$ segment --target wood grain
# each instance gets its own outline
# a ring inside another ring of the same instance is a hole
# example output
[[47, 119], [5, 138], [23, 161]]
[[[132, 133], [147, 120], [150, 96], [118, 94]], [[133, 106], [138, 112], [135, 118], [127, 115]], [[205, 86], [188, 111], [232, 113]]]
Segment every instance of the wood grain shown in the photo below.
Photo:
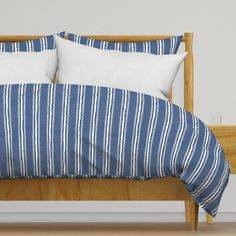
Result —
[[192, 230], [195, 231], [197, 230], [198, 226], [198, 217], [199, 207], [193, 199], [191, 199], [190, 202], [190, 214]]
[[187, 111], [192, 112], [194, 112], [194, 105], [193, 101], [194, 91], [194, 82], [193, 69], [194, 71], [193, 62], [193, 54], [192, 50], [193, 38], [193, 33], [186, 33], [184, 34], [185, 44], [185, 51], [188, 52], [188, 53], [184, 61], [184, 107]]
[[127, 200], [175, 200], [179, 201], [186, 200], [190, 200], [191, 198], [182, 182], [179, 179], [171, 177], [167, 177], [163, 179], [149, 180], [144, 181], [138, 180], [116, 179], [25, 179], [3, 180], [0, 181], [0, 200], [120, 200], [118, 201]]
[[191, 208], [190, 201], [185, 201], [185, 222], [187, 223], [191, 223]]
[[206, 220], [207, 224], [212, 224], [214, 221], [214, 219], [211, 215], [207, 214], [206, 215]]
[[236, 126], [224, 125], [220, 125], [218, 126], [209, 126], [209, 127], [214, 134], [221, 145], [225, 153], [225, 155], [231, 166], [231, 172], [232, 174], [236, 174]]

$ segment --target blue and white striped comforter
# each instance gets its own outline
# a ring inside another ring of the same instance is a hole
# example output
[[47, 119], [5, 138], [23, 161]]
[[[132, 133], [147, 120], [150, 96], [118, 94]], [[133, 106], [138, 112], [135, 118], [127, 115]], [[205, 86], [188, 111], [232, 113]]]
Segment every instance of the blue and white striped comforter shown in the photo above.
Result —
[[124, 90], [100, 87], [71, 85], [27, 84], [29, 85], [0, 85], [0, 178], [58, 178], [62, 177], [77, 178], [123, 178], [144, 179], [159, 178], [167, 176], [174, 176], [180, 178], [192, 196], [200, 206], [213, 216], [216, 214], [223, 191], [227, 184], [230, 170], [228, 163], [225, 159], [223, 150], [209, 129], [196, 117], [177, 106], [166, 101], [150, 96]]

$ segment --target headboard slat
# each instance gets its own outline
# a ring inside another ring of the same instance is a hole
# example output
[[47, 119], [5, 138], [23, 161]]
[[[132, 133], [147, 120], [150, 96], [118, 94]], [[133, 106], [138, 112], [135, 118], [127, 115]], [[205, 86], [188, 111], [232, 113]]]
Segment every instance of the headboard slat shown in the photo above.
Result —
[[187, 111], [192, 112], [194, 112], [194, 105], [193, 101], [194, 97], [194, 77], [193, 72], [194, 74], [193, 61], [193, 53], [192, 49], [193, 37], [193, 33], [186, 33], [184, 34], [185, 42], [185, 51], [188, 52], [184, 62], [184, 107]]
[[[172, 35], [83, 35], [86, 37], [93, 38], [93, 39], [109, 41], [129, 42], [133, 41], [134, 42], [138, 42], [155, 40], [166, 39], [164, 38], [175, 37]], [[1, 36], [0, 37], [0, 42], [14, 42], [30, 40], [36, 39], [39, 38], [47, 36], [45, 35], [3, 35]], [[184, 36], [182, 40], [182, 42], [185, 42], [185, 37], [187, 36]], [[189, 33], [184, 33], [187, 34]]]
[[93, 39], [100, 40], [120, 42], [139, 42], [146, 41], [159, 40], [167, 38], [173, 37], [175, 36], [167, 35], [87, 35], [84, 37], [88, 37]]

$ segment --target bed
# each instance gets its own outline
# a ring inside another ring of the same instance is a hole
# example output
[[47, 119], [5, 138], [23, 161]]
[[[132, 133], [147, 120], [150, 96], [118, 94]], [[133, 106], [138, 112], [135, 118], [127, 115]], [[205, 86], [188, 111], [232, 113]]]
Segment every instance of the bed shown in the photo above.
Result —
[[[9, 201], [19, 201], [23, 200], [36, 201], [40, 200], [45, 201], [65, 200], [76, 201], [128, 201], [185, 201], [185, 210], [186, 222], [191, 224], [192, 230], [197, 230], [198, 220], [198, 206], [186, 189], [184, 184], [177, 178], [169, 177], [160, 179], [144, 180], [120, 179], [69, 179], [65, 178], [35, 179], [2, 179], [0, 182], [0, 200]], [[184, 107], [188, 112], [193, 112], [193, 53], [192, 51], [193, 33], [185, 33], [182, 41], [185, 45], [185, 49], [188, 53], [184, 62]], [[171, 36], [106, 36], [90, 35], [86, 37], [100, 40], [113, 41], [120, 41], [125, 42], [132, 41], [137, 42], [142, 41], [157, 40], [169, 37]], [[29, 40], [37, 38], [42, 36], [0, 36], [0, 42], [12, 42]], [[169, 101], [172, 101], [172, 95], [169, 96]]]

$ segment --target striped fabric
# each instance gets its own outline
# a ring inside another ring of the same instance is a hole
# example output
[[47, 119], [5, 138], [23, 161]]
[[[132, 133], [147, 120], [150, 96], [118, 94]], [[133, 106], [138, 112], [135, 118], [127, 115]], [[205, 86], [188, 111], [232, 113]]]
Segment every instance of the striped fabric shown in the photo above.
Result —
[[150, 96], [125, 90], [91, 86], [60, 84], [56, 85], [50, 84], [23, 84], [19, 85], [0, 85], [0, 178], [72, 178], [116, 178], [149, 179], [159, 178], [167, 176], [174, 176], [180, 178], [192, 196], [201, 207], [215, 217], [222, 194], [227, 184], [230, 170], [221, 147], [209, 129], [199, 119], [175, 105], [163, 100]]
[[150, 41], [142, 42], [112, 42], [96, 40], [85, 37], [79, 36], [74, 34], [68, 33], [68, 39], [74, 42], [85, 45], [93, 47], [104, 50], [117, 50], [125, 52], [138, 52], [149, 53], [157, 55], [169, 54], [173, 54], [177, 53], [177, 51], [182, 40], [183, 36], [181, 36], [173, 37], [161, 40]]
[[[22, 51], [29, 52], [34, 52], [46, 50], [55, 49], [55, 44], [54, 35], [49, 35], [51, 36], [48, 36], [37, 39], [26, 41], [16, 42], [10, 43], [12, 42], [0, 43], [0, 52], [18, 52]], [[63, 32], [56, 34], [61, 37], [64, 37], [65, 33], [66, 32]]]

